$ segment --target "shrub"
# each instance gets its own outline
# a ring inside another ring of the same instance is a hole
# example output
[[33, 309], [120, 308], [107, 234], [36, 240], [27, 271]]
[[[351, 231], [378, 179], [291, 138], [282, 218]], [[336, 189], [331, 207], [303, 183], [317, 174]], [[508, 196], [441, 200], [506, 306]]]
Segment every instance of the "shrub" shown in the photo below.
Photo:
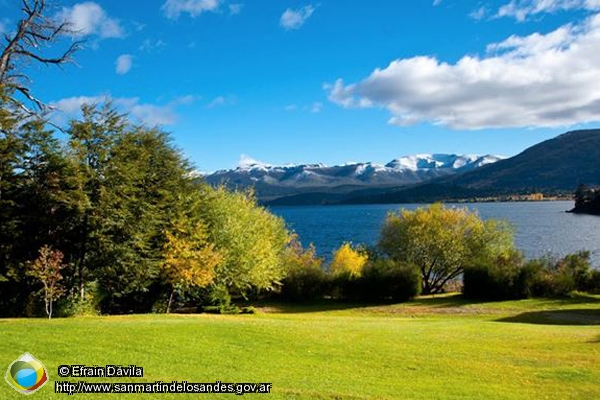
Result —
[[493, 258], [481, 258], [465, 269], [463, 276], [463, 294], [468, 298], [492, 300], [503, 300], [527, 298], [529, 295], [529, 285], [531, 268], [524, 268], [522, 254], [517, 251], [512, 251]]
[[365, 266], [362, 276], [359, 278], [360, 296], [363, 300], [372, 301], [386, 301], [401, 302], [409, 300], [419, 294], [421, 289], [421, 277], [418, 268], [413, 265], [398, 263], [388, 259], [381, 259], [370, 263]]
[[526, 265], [534, 271], [533, 281], [531, 283], [531, 294], [535, 296], [546, 297], [562, 297], [566, 296], [573, 291], [584, 291], [589, 289], [589, 285], [591, 274], [591, 266], [589, 260], [590, 253], [585, 251], [568, 255], [561, 259], [556, 260], [550, 257], [543, 258], [529, 261]]
[[101, 291], [96, 282], [91, 282], [85, 285], [85, 298], [83, 299], [78, 295], [73, 295], [64, 297], [58, 301], [57, 305], [58, 313], [57, 311], [58, 316], [63, 317], [88, 316], [95, 316], [100, 314], [100, 305], [102, 297]]
[[586, 291], [593, 294], [600, 294], [600, 270], [593, 270], [590, 274], [588, 280], [588, 282], [586, 286]]
[[351, 272], [347, 270], [345, 271], [341, 271], [335, 274], [329, 274], [330, 280], [329, 291], [331, 298], [338, 300], [362, 300], [362, 297], [360, 287], [361, 278], [351, 273]]
[[288, 247], [284, 256], [284, 261], [287, 271], [287, 276], [282, 280], [281, 297], [286, 300], [293, 301], [307, 301], [321, 299], [325, 296], [328, 290], [328, 277], [322, 268], [322, 259], [316, 256], [315, 248], [311, 245], [307, 250], [303, 249], [300, 243], [295, 236], [294, 236]]
[[519, 299], [531, 297], [563, 297], [576, 290], [581, 291], [590, 290], [591, 275], [588, 252], [581, 252], [569, 255], [557, 260], [550, 257], [539, 258], [524, 262], [522, 255], [514, 251], [492, 259], [480, 259], [471, 266], [466, 268], [463, 276], [465, 297], [492, 300]]

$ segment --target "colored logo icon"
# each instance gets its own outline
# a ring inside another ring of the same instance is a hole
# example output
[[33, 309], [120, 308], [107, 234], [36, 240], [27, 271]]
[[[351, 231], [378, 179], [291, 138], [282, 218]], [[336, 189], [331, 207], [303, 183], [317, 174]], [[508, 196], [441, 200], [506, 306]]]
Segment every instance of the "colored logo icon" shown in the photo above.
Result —
[[43, 364], [29, 353], [25, 353], [8, 367], [5, 378], [8, 383], [16, 390], [21, 393], [26, 395], [31, 394], [38, 390], [46, 384], [48, 380], [48, 377], [46, 369]]

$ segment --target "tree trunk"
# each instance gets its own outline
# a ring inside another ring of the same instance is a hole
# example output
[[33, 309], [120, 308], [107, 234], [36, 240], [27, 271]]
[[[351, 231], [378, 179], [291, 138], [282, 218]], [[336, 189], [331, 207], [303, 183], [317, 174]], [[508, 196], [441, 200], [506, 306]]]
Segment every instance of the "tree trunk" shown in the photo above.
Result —
[[169, 314], [170, 312], [172, 301], [174, 296], [175, 290], [173, 289], [170, 295], [166, 312], [166, 314]]

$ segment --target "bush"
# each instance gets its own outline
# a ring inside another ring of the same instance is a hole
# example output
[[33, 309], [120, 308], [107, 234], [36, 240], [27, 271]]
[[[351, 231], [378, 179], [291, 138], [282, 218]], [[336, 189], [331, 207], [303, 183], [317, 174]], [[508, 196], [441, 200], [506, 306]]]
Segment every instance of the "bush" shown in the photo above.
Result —
[[322, 268], [322, 259], [316, 256], [315, 248], [311, 245], [308, 249], [304, 250], [294, 235], [291, 241], [284, 256], [284, 261], [287, 271], [287, 276], [283, 279], [280, 294], [283, 299], [291, 301], [308, 301], [322, 299], [327, 294], [328, 288], [328, 277]]
[[360, 276], [355, 276], [348, 271], [335, 275], [332, 279], [332, 297], [336, 299], [345, 300], [375, 302], [401, 302], [409, 300], [420, 293], [421, 285], [420, 273], [416, 267], [412, 265], [399, 263], [388, 259], [381, 259], [367, 263], [364, 267]]
[[600, 294], [600, 270], [593, 270], [590, 274], [588, 280], [588, 282], [586, 286], [586, 291], [593, 294]]
[[550, 257], [543, 258], [530, 261], [525, 265], [534, 271], [534, 276], [531, 285], [531, 294], [535, 296], [546, 297], [564, 297], [575, 291], [584, 291], [589, 290], [590, 280], [592, 275], [589, 259], [590, 253], [586, 251], [568, 255], [561, 259], [556, 260]]
[[87, 284], [85, 287], [85, 298], [83, 299], [77, 294], [64, 297], [57, 302], [57, 316], [62, 317], [89, 316], [100, 315], [100, 305], [102, 296], [97, 283], [93, 282]]
[[362, 300], [360, 286], [361, 278], [353, 274], [349, 271], [341, 271], [335, 274], [330, 274], [330, 278], [329, 293], [332, 298], [338, 300]]
[[517, 252], [513, 252], [491, 259], [480, 260], [470, 267], [466, 268], [463, 276], [464, 284], [464, 293], [466, 297], [491, 300], [520, 299], [530, 297], [563, 297], [574, 291], [585, 291], [590, 290], [592, 275], [589, 260], [589, 252], [581, 252], [569, 255], [557, 260], [550, 257], [545, 257], [524, 262], [522, 255]]
[[531, 281], [531, 274], [535, 275], [534, 269], [530, 267], [524, 267], [522, 253], [515, 251], [492, 258], [487, 258], [481, 259], [465, 269], [463, 276], [463, 293], [466, 297], [475, 299], [496, 300], [522, 299], [529, 296], [529, 288]]
[[372, 301], [387, 301], [400, 302], [407, 301], [416, 296], [420, 293], [422, 283], [420, 273], [416, 266], [408, 264], [401, 264], [388, 259], [381, 259], [366, 265], [359, 280], [360, 296], [363, 300]]

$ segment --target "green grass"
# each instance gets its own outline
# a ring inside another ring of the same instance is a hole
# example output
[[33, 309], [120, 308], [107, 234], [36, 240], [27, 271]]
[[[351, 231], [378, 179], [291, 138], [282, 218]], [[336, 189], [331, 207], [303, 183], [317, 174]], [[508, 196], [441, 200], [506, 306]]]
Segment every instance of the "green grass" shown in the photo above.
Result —
[[[208, 315], [146, 315], [45, 320], [39, 319], [0, 320], [0, 372], [24, 352], [31, 352], [49, 368], [51, 381], [57, 380], [57, 367], [62, 364], [104, 365], [109, 364], [135, 364], [144, 368], [144, 381], [233, 382], [273, 382], [272, 395], [246, 395], [254, 398], [333, 399], [600, 399], [600, 298], [581, 296], [567, 301], [531, 300], [490, 303], [470, 303], [458, 297], [421, 298], [407, 304], [366, 307], [326, 303], [301, 306], [262, 305], [256, 315], [230, 316]], [[198, 398], [198, 395], [75, 395], [87, 398]], [[32, 395], [32, 399], [48, 399], [66, 396], [53, 393], [53, 382]], [[2, 381], [0, 385], [0, 399], [23, 398]], [[107, 378], [86, 378], [89, 382], [119, 381]], [[209, 398], [234, 396], [204, 395]], [[131, 378], [120, 381], [137, 381]]]

